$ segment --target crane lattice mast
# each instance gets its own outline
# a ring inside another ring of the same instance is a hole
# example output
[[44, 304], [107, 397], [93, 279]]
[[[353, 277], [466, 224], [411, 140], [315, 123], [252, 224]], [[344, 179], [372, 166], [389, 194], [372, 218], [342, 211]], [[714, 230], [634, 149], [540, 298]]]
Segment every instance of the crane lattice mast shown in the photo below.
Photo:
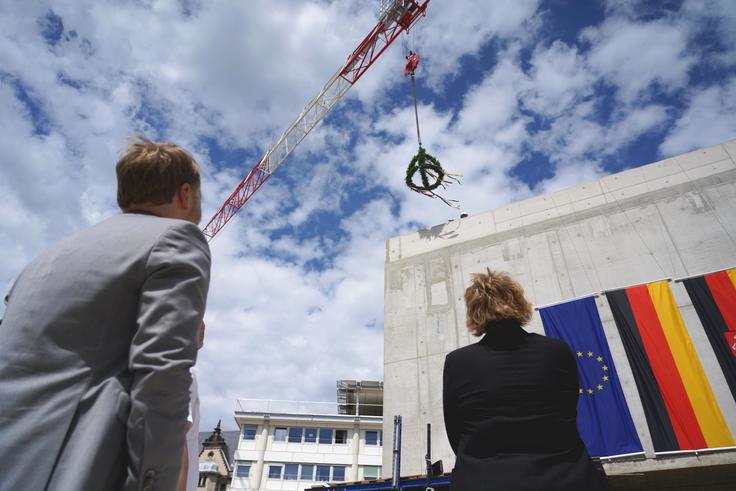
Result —
[[346, 63], [331, 77], [317, 96], [308, 104], [297, 118], [292, 122], [260, 160], [250, 171], [204, 228], [203, 233], [210, 241], [268, 179], [307, 135], [332, 109], [393, 41], [404, 31], [408, 31], [426, 10], [429, 0], [392, 0], [383, 6], [378, 23], [347, 59]]

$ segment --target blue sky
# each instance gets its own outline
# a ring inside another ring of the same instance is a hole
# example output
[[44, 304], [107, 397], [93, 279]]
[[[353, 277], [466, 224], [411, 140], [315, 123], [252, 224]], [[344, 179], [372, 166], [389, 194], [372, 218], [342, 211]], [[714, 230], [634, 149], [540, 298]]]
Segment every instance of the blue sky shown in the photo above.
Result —
[[[335, 379], [378, 379], [382, 378], [383, 266], [386, 238], [456, 218], [458, 211], [407, 190], [402, 177], [417, 148], [409, 81], [402, 76], [404, 54], [413, 47], [423, 58], [417, 73], [420, 118], [424, 146], [450, 171], [463, 173], [463, 185], [453, 185], [445, 192], [471, 214], [736, 137], [736, 5], [728, 0], [679, 1], [591, 0], [434, 0], [411, 34], [400, 37], [212, 243], [213, 273], [207, 316], [207, 340], [198, 364], [205, 429], [221, 418], [229, 428], [236, 397], [333, 401]], [[7, 289], [23, 266], [46, 246], [115, 212], [114, 165], [132, 134], [174, 141], [191, 150], [203, 167], [205, 222], [276, 139], [376, 23], [377, 1], [124, 1], [61, 0], [50, 2], [6, 2], [0, 5], [0, 240], [0, 285]]]

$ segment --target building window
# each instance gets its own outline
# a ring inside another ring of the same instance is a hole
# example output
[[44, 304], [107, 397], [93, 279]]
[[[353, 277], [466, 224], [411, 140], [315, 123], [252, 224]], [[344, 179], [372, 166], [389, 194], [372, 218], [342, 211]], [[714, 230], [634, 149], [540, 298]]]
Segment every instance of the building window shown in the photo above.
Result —
[[347, 430], [341, 430], [337, 429], [339, 430], [335, 430], [335, 443], [338, 444], [346, 444], [347, 442], [347, 437], [348, 433]]
[[304, 437], [304, 442], [307, 443], [315, 443], [317, 440], [317, 428], [305, 428]]
[[284, 480], [298, 480], [298, 470], [299, 464], [289, 463], [291, 464], [285, 464], [284, 471]]
[[345, 479], [345, 467], [343, 466], [333, 466], [332, 470], [333, 472], [332, 480], [335, 481], [344, 481]]
[[269, 465], [269, 469], [268, 478], [271, 479], [281, 479], [282, 469], [283, 465]]
[[363, 479], [380, 479], [381, 466], [363, 466]]
[[243, 428], [243, 440], [255, 440], [257, 431], [257, 426], [255, 425], [244, 425]]
[[199, 477], [198, 483], [198, 487], [205, 487], [207, 483], [207, 478], [206, 474], [200, 474]]
[[330, 466], [326, 465], [316, 465], [316, 481], [322, 481], [326, 482], [330, 480]]
[[302, 427], [290, 427], [288, 433], [288, 441], [292, 443], [301, 443], [302, 439], [302, 435], [303, 429]]
[[313, 481], [314, 479], [314, 465], [310, 464], [302, 464], [301, 466], [300, 479], [302, 480]]
[[330, 428], [320, 428], [319, 431], [319, 443], [322, 444], [332, 444], [333, 440], [333, 430]]
[[277, 442], [285, 442], [287, 438], [287, 428], [283, 427], [276, 427], [274, 433], [274, 441]]
[[365, 432], [365, 444], [368, 445], [378, 445], [379, 436], [378, 435], [378, 431], [377, 431], [370, 430]]
[[236, 477], [242, 478], [246, 478], [249, 477], [250, 467], [251, 469], [251, 463], [249, 462], [239, 462], [237, 463], [236, 472]]

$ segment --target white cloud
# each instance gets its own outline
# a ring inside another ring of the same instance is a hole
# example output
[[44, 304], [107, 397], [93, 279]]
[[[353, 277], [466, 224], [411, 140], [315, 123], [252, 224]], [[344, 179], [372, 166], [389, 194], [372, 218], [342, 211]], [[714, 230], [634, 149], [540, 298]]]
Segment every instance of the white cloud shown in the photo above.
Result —
[[571, 47], [560, 41], [555, 41], [548, 47], [537, 46], [532, 55], [530, 75], [530, 88], [523, 102], [528, 108], [545, 117], [557, 117], [577, 101], [592, 94], [592, 86], [595, 78], [584, 56], [580, 55], [575, 47]]
[[736, 111], [736, 80], [732, 79], [729, 83], [722, 86], [713, 86], [702, 89], [695, 89], [691, 91], [689, 105], [662, 143], [659, 148], [662, 156], [669, 156], [687, 152], [691, 150], [719, 143], [736, 137], [736, 119], [734, 115]]
[[655, 84], [667, 91], [683, 87], [687, 84], [689, 70], [697, 61], [697, 57], [688, 52], [688, 34], [687, 30], [667, 19], [661, 19], [649, 22], [632, 21], [621, 17], [611, 17], [605, 21], [600, 28], [587, 28], [582, 37], [591, 44], [589, 62], [592, 67], [606, 82], [614, 84], [621, 99], [629, 104]]

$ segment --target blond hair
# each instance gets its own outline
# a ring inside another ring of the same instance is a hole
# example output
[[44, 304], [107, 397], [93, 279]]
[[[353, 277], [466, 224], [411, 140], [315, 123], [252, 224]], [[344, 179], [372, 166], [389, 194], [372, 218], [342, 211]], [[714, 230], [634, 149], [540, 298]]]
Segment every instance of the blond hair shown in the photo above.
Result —
[[135, 141], [128, 146], [124, 155], [116, 164], [116, 170], [118, 187], [117, 192], [117, 202], [121, 209], [125, 210], [133, 204], [150, 203], [159, 205], [170, 202], [181, 185], [188, 183], [198, 188], [200, 184], [199, 166], [189, 153], [177, 145], [169, 142], [155, 142], [139, 136]]
[[487, 273], [476, 273], [472, 275], [471, 283], [465, 292], [466, 314], [466, 324], [469, 331], [475, 336], [480, 336], [486, 332], [486, 327], [489, 322], [500, 320], [513, 320], [518, 322], [522, 325], [526, 324], [531, 318], [532, 310], [531, 304], [525, 299], [523, 289], [519, 283], [511, 278], [508, 273], [492, 271], [487, 267]]

